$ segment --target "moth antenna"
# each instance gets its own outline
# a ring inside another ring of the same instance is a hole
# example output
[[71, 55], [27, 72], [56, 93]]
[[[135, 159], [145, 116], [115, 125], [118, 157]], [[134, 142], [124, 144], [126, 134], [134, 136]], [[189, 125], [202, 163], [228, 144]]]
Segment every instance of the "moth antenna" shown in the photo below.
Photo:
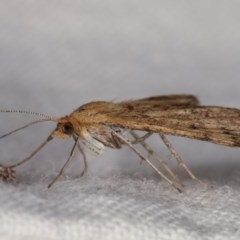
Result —
[[0, 139], [4, 138], [12, 134], [28, 127], [35, 124], [46, 121], [55, 121], [51, 119], [40, 119], [35, 121], [34, 121], [22, 126], [11, 131], [2, 135], [1, 137], [0, 135]]
[[50, 121], [50, 119], [54, 121], [55, 119], [55, 121], [59, 118], [51, 116], [44, 114], [36, 112], [29, 111], [25, 110], [7, 109], [8, 110], [0, 109], [0, 112], [9, 113], [16, 113], [25, 114], [38, 116], [45, 119], [49, 119]]

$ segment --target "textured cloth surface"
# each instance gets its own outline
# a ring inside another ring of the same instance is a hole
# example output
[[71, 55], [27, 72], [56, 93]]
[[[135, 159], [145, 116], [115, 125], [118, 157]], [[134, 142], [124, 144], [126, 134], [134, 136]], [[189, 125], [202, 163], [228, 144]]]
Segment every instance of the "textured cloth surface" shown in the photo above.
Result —
[[[25, 109], [56, 116], [64, 116], [80, 105], [92, 100], [122, 100], [174, 93], [189, 93], [197, 95], [203, 104], [239, 107], [239, 62], [240, 56], [239, 1], [125, 1], [61, 1], [19, 1], [0, 1], [0, 109]], [[70, 152], [72, 141], [57, 141], [48, 144], [33, 160], [17, 169], [18, 181], [15, 185], [0, 182], [0, 240], [25, 239], [164, 239], [240, 239], [240, 153], [238, 148], [230, 148], [209, 143], [170, 136], [169, 138], [187, 164], [208, 186], [204, 187], [188, 178], [181, 169], [177, 169], [185, 185], [184, 193], [179, 194], [151, 171], [148, 165], [140, 162], [137, 156], [125, 147], [120, 150], [106, 150], [102, 156], [96, 156], [88, 151], [89, 171], [83, 178], [78, 177], [82, 167], [80, 158], [76, 157], [62, 177], [51, 189], [47, 189], [47, 185], [58, 172]], [[41, 123], [1, 140], [1, 163], [8, 164], [19, 161], [32, 151], [54, 128], [55, 123]], [[33, 119], [28, 116], [1, 113], [0, 133], [3, 134]], [[158, 137], [154, 137], [148, 141], [165, 159], [169, 159], [169, 154]], [[176, 169], [176, 163], [171, 159], [171, 165]]]

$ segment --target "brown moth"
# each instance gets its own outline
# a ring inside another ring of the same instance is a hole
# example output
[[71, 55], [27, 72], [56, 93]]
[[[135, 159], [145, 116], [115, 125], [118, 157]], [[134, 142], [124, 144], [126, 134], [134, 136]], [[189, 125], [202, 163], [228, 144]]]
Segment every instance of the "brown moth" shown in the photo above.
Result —
[[[10, 132], [0, 137], [2, 138], [31, 125], [44, 121], [53, 121], [57, 122], [57, 127], [42, 144], [23, 160], [15, 164], [5, 167], [0, 164], [0, 176], [8, 180], [14, 179], [14, 168], [29, 160], [53, 138], [67, 138], [72, 137], [75, 142], [68, 159], [59, 173], [49, 185], [50, 188], [62, 174], [65, 168], [72, 158], [76, 149], [80, 151], [83, 156], [85, 167], [82, 173], [82, 176], [87, 168], [87, 164], [86, 157], [81, 144], [82, 143], [90, 149], [98, 154], [102, 153], [105, 147], [118, 149], [125, 145], [130, 147], [139, 157], [150, 165], [158, 174], [179, 191], [182, 191], [183, 185], [175, 173], [170, 169], [165, 161], [144, 141], [154, 133], [160, 134], [159, 135], [177, 161], [193, 179], [201, 182], [188, 168], [184, 163], [171, 144], [164, 135], [173, 135], [202, 140], [233, 147], [240, 147], [240, 109], [211, 106], [200, 106], [197, 97], [190, 95], [167, 95], [165, 96], [158, 96], [136, 100], [125, 101], [116, 103], [112, 102], [98, 101], [85, 104], [78, 108], [69, 115], [59, 118], [37, 113], [16, 110], [1, 110], [1, 112], [16, 112], [32, 114], [41, 116], [42, 118]], [[151, 157], [161, 163], [158, 168], [153, 162], [142, 154], [134, 145], [140, 144], [148, 153]], [[146, 131], [144, 135], [140, 136], [134, 131]]]

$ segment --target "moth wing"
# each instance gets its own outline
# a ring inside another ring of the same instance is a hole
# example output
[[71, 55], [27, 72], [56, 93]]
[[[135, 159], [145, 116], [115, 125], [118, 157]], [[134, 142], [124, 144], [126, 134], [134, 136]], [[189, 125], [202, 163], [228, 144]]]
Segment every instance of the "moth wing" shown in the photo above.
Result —
[[170, 108], [166, 111], [162, 110], [151, 110], [139, 112], [137, 111], [120, 112], [117, 114], [111, 113], [107, 116], [111, 118], [110, 123], [123, 128], [127, 128], [135, 130], [141, 130], [153, 132], [160, 132], [165, 134], [174, 135], [208, 141], [218, 144], [229, 146], [240, 146], [240, 109], [219, 107], [203, 106], [196, 106], [198, 107], [174, 108], [175, 107]]
[[198, 100], [195, 96], [191, 95], [166, 95], [164, 96], [155, 96], [147, 98], [118, 102], [118, 103], [102, 101], [97, 101], [88, 103], [81, 106], [74, 111], [73, 111], [72, 115], [76, 113], [83, 112], [83, 110], [87, 114], [93, 113], [91, 115], [106, 114], [110, 113], [117, 114], [120, 112], [131, 112], [153, 110], [159, 110], [166, 109], [170, 107], [175, 107], [179, 106], [180, 107], [195, 106], [199, 104]]
[[174, 105], [172, 106], [181, 105], [197, 105], [200, 103], [197, 97], [193, 95], [185, 94], [174, 94], [170, 95], [154, 96], [151, 97], [145, 98], [143, 98], [138, 100], [132, 101], [136, 103], [149, 102], [147, 101], [159, 103], [159, 105], [170, 105], [168, 106]]
[[177, 107], [178, 105], [179, 107], [186, 106], [194, 106], [199, 105], [199, 101], [196, 96], [192, 95], [179, 95], [175, 94], [177, 95], [171, 95], [155, 96], [147, 98], [138, 99], [136, 100], [125, 101], [118, 103], [118, 104], [131, 110], [137, 110], [135, 109], [143, 110], [148, 108], [151, 109], [158, 109], [167, 108], [173, 106]]

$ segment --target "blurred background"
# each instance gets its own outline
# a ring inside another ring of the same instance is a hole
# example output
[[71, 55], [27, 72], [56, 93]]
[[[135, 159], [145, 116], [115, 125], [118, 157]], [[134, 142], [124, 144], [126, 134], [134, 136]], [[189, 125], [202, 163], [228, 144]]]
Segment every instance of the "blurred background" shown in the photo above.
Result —
[[[87, 102], [95, 100], [111, 100], [116, 101], [175, 93], [190, 93], [198, 96], [203, 105], [220, 105], [232, 107], [239, 107], [240, 98], [239, 93], [240, 34], [239, 27], [239, 1], [151, 1], [107, 1], [49, 1], [0, 1], [0, 109], [25, 109], [56, 116], [62, 116], [70, 113], [74, 109]], [[239, 150], [203, 142], [173, 137], [169, 137], [187, 163], [193, 168], [198, 167], [201, 176], [210, 167], [215, 170], [217, 161], [219, 170], [225, 172], [227, 168], [235, 169], [239, 161]], [[1, 162], [13, 162], [22, 158], [41, 142], [54, 127], [55, 123], [42, 123], [1, 141]], [[129, 150], [108, 150], [101, 158], [88, 153], [91, 174], [106, 174], [106, 171], [127, 172], [135, 173], [137, 168], [142, 169], [136, 156]], [[35, 172], [31, 177], [57, 171], [69, 153], [72, 141], [57, 141], [50, 144], [36, 158], [42, 161], [33, 161], [25, 166]], [[1, 134], [15, 128], [35, 118], [35, 117], [1, 113]], [[151, 144], [167, 158], [168, 152], [163, 149], [160, 140], [154, 139]], [[144, 171], [148, 171], [147, 166]]]
[[[56, 116], [64, 116], [86, 102], [97, 100], [118, 101], [158, 95], [185, 93], [197, 95], [203, 105], [216, 105], [240, 108], [239, 82], [240, 46], [239, 15], [240, 1], [210, 0], [195, 1], [187, 0], [180, 1], [154, 0], [89, 1], [77, 0], [66, 1], [62, 0], [20, 1], [0, 1], [0, 109], [24, 109]], [[17, 169], [19, 183], [15, 185], [6, 184], [0, 181], [0, 238], [5, 240], [33, 238], [38, 239], [117, 239], [239, 239], [240, 234], [239, 193], [240, 153], [239, 148], [231, 148], [200, 141], [170, 136], [169, 139], [189, 167], [210, 187], [206, 189], [191, 181], [184, 173], [182, 178], [186, 186], [184, 194], [178, 194], [156, 175], [152, 171], [146, 164], [141, 164], [137, 156], [128, 148], [117, 150], [107, 149], [102, 156], [97, 156], [86, 149], [89, 165], [88, 176], [75, 180], [83, 168], [81, 157], [77, 156], [59, 181], [51, 190], [47, 190], [47, 185], [57, 173], [67, 158], [73, 144], [72, 140], [56, 140], [50, 143], [32, 160]], [[44, 122], [0, 140], [0, 163], [11, 164], [24, 158], [45, 139], [55, 127], [55, 123]], [[37, 117], [18, 114], [0, 113], [0, 135], [38, 118]], [[149, 140], [152, 147], [176, 168], [176, 163], [169, 157], [169, 153], [156, 135]]]

